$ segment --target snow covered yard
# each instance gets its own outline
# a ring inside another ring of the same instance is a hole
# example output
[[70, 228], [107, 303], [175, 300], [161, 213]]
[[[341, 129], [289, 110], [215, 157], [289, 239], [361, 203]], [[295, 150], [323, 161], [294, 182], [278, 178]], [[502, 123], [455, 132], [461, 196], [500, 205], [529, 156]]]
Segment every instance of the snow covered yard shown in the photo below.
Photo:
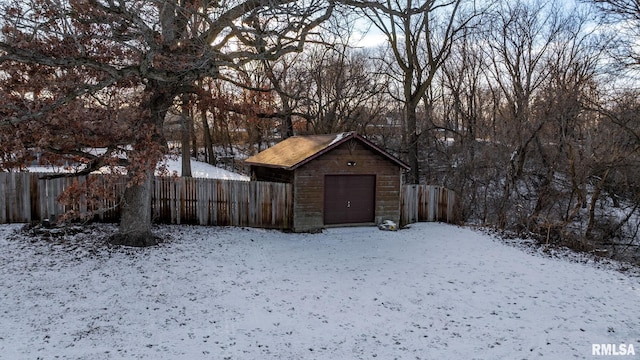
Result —
[[172, 239], [155, 248], [115, 248], [90, 241], [113, 229], [108, 225], [98, 225], [74, 237], [37, 241], [14, 233], [20, 225], [0, 225], [0, 359], [123, 359], [539, 359], [592, 358], [592, 344], [633, 344], [636, 355], [629, 358], [640, 358], [640, 278], [576, 257], [556, 258], [530, 253], [478, 232], [445, 224], [421, 223], [399, 232], [384, 232], [372, 227], [331, 229], [321, 234], [292, 234], [252, 229], [164, 226], [157, 229]]

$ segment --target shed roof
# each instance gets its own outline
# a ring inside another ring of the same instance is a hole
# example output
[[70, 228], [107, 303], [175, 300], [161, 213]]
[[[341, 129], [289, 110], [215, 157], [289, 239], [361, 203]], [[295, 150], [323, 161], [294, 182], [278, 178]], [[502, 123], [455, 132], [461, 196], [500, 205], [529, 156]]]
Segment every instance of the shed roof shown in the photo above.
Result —
[[286, 170], [293, 170], [305, 164], [349, 140], [354, 139], [362, 143], [373, 151], [390, 161], [405, 169], [409, 169], [408, 165], [380, 148], [363, 137], [354, 132], [345, 132], [336, 134], [322, 135], [295, 136], [288, 138], [277, 144], [245, 160], [245, 163], [251, 165], [285, 169]]

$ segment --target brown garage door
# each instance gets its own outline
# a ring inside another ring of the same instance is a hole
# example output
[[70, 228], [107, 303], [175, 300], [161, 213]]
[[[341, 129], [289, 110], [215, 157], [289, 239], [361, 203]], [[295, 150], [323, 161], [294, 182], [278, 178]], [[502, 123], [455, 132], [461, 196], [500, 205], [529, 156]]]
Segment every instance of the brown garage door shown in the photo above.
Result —
[[375, 213], [375, 195], [376, 175], [325, 175], [325, 182], [324, 213], [324, 224], [335, 224], [368, 223], [374, 221]]

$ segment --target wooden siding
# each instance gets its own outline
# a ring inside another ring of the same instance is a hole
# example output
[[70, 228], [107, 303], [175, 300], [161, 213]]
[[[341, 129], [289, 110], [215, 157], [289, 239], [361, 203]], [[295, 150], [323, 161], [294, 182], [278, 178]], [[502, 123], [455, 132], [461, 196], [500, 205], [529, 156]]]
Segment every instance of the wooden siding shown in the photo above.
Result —
[[455, 192], [443, 187], [428, 185], [406, 185], [403, 187], [401, 203], [402, 207], [400, 224], [403, 226], [410, 223], [419, 222], [427, 222], [438, 221], [452, 223], [457, 222], [456, 200], [456, 196]]
[[[295, 170], [293, 183], [294, 187], [293, 223], [294, 231], [307, 231], [319, 229], [324, 227], [323, 213], [324, 199], [324, 175], [345, 175], [349, 174], [368, 175], [376, 175], [376, 185], [375, 222], [380, 222], [388, 219], [399, 223], [400, 216], [400, 204], [401, 170], [397, 165], [366, 147], [356, 140], [351, 140]], [[355, 166], [349, 166], [347, 162], [355, 162]]]
[[[263, 182], [249, 182], [226, 180], [183, 178], [162, 178], [158, 177], [154, 180], [151, 206], [154, 221], [159, 223], [242, 226], [283, 229], [290, 229], [292, 220], [292, 197], [291, 184]], [[43, 174], [27, 173], [0, 173], [0, 223], [17, 223], [55, 219], [71, 209], [83, 214], [100, 209], [96, 214], [95, 221], [118, 221], [119, 217], [118, 200], [124, 189], [124, 178], [110, 186], [103, 175], [91, 175], [87, 177], [47, 179], [39, 179]], [[68, 187], [75, 183], [80, 186], [88, 180], [102, 184], [101, 190], [110, 194], [116, 200], [104, 200], [94, 207], [81, 200], [75, 209], [63, 206], [57, 200], [61, 193]]]

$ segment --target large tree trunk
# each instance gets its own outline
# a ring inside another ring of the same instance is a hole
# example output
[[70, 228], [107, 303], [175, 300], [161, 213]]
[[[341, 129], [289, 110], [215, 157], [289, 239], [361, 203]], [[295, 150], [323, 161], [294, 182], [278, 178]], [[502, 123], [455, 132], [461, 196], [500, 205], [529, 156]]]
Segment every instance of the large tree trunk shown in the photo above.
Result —
[[418, 144], [419, 140], [417, 129], [417, 116], [416, 111], [417, 105], [410, 101], [405, 104], [406, 108], [406, 139], [408, 158], [408, 164], [411, 168], [407, 177], [407, 183], [412, 184], [418, 184], [420, 180], [419, 148]]
[[144, 181], [138, 184], [130, 185], [125, 191], [121, 203], [121, 219], [118, 233], [112, 236], [110, 241], [112, 244], [141, 247], [156, 245], [159, 239], [151, 232], [151, 223], [152, 219], [151, 212], [151, 194], [153, 173], [148, 172]]
[[187, 127], [187, 118], [183, 117], [181, 120], [182, 124], [181, 149], [182, 158], [181, 165], [181, 177], [192, 177], [191, 164], [190, 141], [189, 131]]
[[149, 246], [157, 244], [159, 239], [151, 231], [152, 216], [151, 211], [151, 199], [154, 174], [158, 162], [166, 151], [167, 146], [163, 131], [164, 120], [169, 107], [173, 104], [174, 93], [164, 84], [154, 81], [150, 81], [145, 90], [151, 116], [140, 120], [133, 141], [134, 151], [129, 154], [130, 165], [128, 169], [129, 182], [125, 190], [120, 204], [121, 210], [119, 231], [111, 237], [110, 242], [117, 245], [134, 246]]
[[199, 150], [196, 133], [195, 128], [195, 114], [192, 114], [188, 119], [188, 126], [191, 138], [191, 155], [194, 159], [198, 160], [199, 156]]
[[283, 140], [290, 137], [294, 136], [294, 131], [292, 111], [293, 111], [289, 105], [288, 101], [283, 101], [283, 106], [284, 114], [283, 125], [282, 138]]
[[210, 164], [215, 165], [216, 163], [216, 159], [213, 147], [213, 142], [210, 129], [208, 122], [207, 116], [207, 112], [204, 108], [201, 111], [201, 117], [203, 128], [203, 136], [205, 148], [205, 152], [206, 162]]
[[190, 155], [191, 157], [190, 149], [191, 135], [190, 116], [190, 112], [188, 108], [188, 103], [189, 99], [187, 95], [183, 95], [183, 99], [181, 117], [181, 146], [182, 160], [181, 164], [182, 166], [181, 177], [192, 177]]

